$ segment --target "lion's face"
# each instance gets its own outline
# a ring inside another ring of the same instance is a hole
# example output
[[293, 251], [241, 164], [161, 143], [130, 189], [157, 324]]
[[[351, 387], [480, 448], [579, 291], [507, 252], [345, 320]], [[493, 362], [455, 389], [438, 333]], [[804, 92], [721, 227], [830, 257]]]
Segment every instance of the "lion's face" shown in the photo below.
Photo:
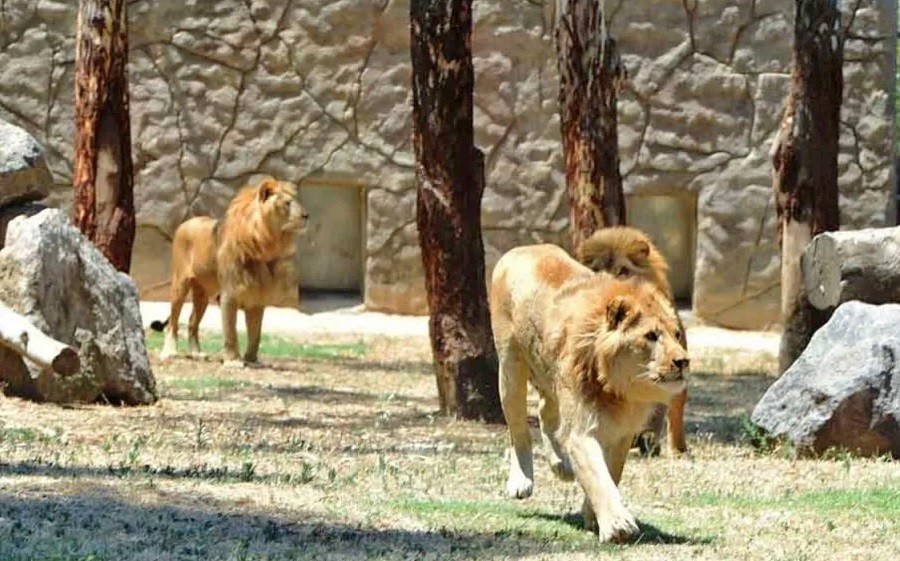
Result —
[[652, 279], [653, 275], [650, 259], [651, 244], [649, 240], [643, 232], [633, 228], [606, 228], [599, 230], [581, 244], [577, 252], [579, 261], [595, 272], [607, 272], [619, 277], [638, 277]]
[[588, 385], [638, 401], [654, 401], [665, 402], [685, 388], [689, 362], [686, 349], [680, 342], [682, 337], [675, 310], [665, 296], [648, 282], [636, 281], [613, 281], [607, 296], [592, 314], [593, 330], [581, 335], [580, 365], [588, 375]]
[[296, 199], [297, 188], [293, 183], [266, 178], [257, 186], [257, 194], [260, 211], [266, 222], [282, 232], [299, 232], [305, 228], [309, 217], [308, 213]]

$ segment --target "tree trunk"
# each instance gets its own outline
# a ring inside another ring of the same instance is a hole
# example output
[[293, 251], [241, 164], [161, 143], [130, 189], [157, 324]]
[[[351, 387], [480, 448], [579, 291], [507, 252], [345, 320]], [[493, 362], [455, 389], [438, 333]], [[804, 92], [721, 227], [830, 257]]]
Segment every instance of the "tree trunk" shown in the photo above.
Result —
[[897, 257], [900, 253], [900, 226], [891, 228], [877, 228], [823, 233], [815, 237], [807, 247], [801, 260], [803, 288], [810, 304], [818, 310], [825, 310], [830, 314], [841, 304], [854, 300], [876, 305], [900, 302], [900, 270]]
[[127, 39], [126, 0], [81, 0], [77, 26], [75, 74], [75, 140], [73, 222], [101, 251], [119, 271], [129, 272], [135, 229], [130, 125], [129, 120], [129, 97], [126, 71], [128, 47]]
[[784, 328], [779, 359], [781, 372], [785, 371], [803, 351], [813, 333], [827, 321], [829, 314], [810, 306], [803, 287], [800, 269], [800, 259], [806, 247], [816, 234], [839, 229], [837, 166], [839, 127], [839, 116], [843, 90], [842, 68], [843, 56], [843, 37], [837, 0], [796, 0], [795, 33], [791, 87], [773, 157], [775, 172], [773, 184], [778, 218], [778, 232], [782, 253], [782, 313]]
[[469, 419], [503, 422], [498, 389], [498, 367], [488, 308], [483, 245], [481, 235], [480, 210], [484, 184], [484, 156], [473, 144], [473, 71], [471, 55], [472, 0], [413, 0], [410, 7], [413, 108], [417, 193], [417, 223], [422, 254], [430, 318], [429, 327], [441, 412]]
[[80, 369], [80, 358], [77, 350], [48, 336], [38, 329], [26, 318], [0, 302], [0, 345], [5, 347], [26, 358], [45, 369], [49, 369], [62, 376], [70, 376], [76, 374]]
[[573, 248], [577, 248], [581, 241], [602, 227], [624, 225], [626, 221], [625, 203], [619, 166], [617, 123], [617, 90], [626, 75], [614, 41], [608, 33], [601, 5], [597, 0], [557, 0], [556, 45], [560, 85], [559, 94], [560, 118]]

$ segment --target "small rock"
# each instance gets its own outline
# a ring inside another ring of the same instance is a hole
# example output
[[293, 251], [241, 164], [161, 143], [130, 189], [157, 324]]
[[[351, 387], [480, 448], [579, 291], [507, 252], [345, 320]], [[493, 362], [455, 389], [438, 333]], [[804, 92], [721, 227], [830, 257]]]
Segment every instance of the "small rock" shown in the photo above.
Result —
[[0, 250], [5, 246], [5, 237], [8, 225], [13, 219], [19, 216], [32, 216], [49, 207], [40, 203], [32, 203], [28, 203], [9, 205], [11, 206], [0, 207]]
[[[105, 401], [116, 404], [136, 405], [153, 403], [156, 399], [155, 383], [146, 350], [136, 287], [131, 278], [117, 271], [90, 241], [71, 225], [65, 214], [56, 209], [46, 209], [31, 217], [18, 217], [9, 224], [5, 246], [0, 252], [0, 300], [24, 316], [48, 335], [79, 350], [82, 368], [78, 374], [65, 378], [59, 377], [26, 361], [30, 376], [4, 376], [5, 367], [0, 369], [0, 383], [5, 384], [4, 392], [36, 400], [63, 403]], [[15, 363], [9, 369], [17, 371]]]
[[819, 454], [830, 448], [840, 448], [865, 456], [889, 453], [896, 459], [900, 458], [900, 333], [896, 328], [900, 320], [900, 304], [874, 305], [853, 301], [840, 305], [829, 321], [815, 333], [805, 351], [785, 373], [768, 390], [754, 409], [751, 420], [773, 436], [786, 438], [796, 446], [799, 452]]
[[48, 195], [52, 177], [47, 166], [43, 147], [25, 130], [0, 120], [0, 207], [15, 203], [35, 201], [42, 199]]

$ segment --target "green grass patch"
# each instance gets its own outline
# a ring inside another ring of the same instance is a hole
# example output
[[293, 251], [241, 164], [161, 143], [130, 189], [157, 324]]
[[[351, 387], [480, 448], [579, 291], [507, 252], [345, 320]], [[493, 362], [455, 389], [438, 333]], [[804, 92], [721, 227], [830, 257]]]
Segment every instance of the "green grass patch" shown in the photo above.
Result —
[[13, 444], [29, 444], [33, 443], [54, 444], [60, 443], [63, 430], [59, 427], [54, 427], [53, 431], [45, 430], [39, 430], [27, 427], [10, 427], [0, 424], [0, 444], [6, 443]]
[[[260, 343], [259, 356], [264, 359], [268, 357], [275, 358], [325, 360], [362, 358], [366, 356], [369, 350], [364, 342], [326, 344], [301, 344], [284, 337], [263, 334]], [[200, 341], [202, 351], [209, 354], [219, 353], [223, 347], [223, 336], [219, 333], [201, 333]], [[158, 352], [162, 347], [164, 337], [162, 333], [151, 331], [146, 334], [146, 343], [148, 350]], [[187, 352], [188, 348], [186, 337], [180, 337], [178, 348], [179, 352]], [[246, 348], [246, 333], [239, 332], [239, 348]], [[187, 333], [185, 328], [181, 333]]]
[[179, 393], [186, 393], [193, 398], [198, 399], [206, 399], [218, 397], [227, 392], [245, 388], [253, 385], [245, 380], [209, 375], [205, 376], [186, 378], [178, 378], [167, 381], [165, 385], [167, 390]]
[[15, 427], [9, 428], [0, 426], [0, 443], [9, 443], [32, 442], [36, 441], [38, 438], [38, 432], [30, 428], [21, 428]]
[[848, 489], [817, 491], [788, 495], [778, 498], [747, 495], [708, 493], [701, 493], [686, 498], [686, 503], [691, 506], [720, 507], [757, 510], [766, 509], [800, 510], [819, 512], [851, 511], [855, 513], [863, 512], [900, 520], [900, 486], [870, 489]]

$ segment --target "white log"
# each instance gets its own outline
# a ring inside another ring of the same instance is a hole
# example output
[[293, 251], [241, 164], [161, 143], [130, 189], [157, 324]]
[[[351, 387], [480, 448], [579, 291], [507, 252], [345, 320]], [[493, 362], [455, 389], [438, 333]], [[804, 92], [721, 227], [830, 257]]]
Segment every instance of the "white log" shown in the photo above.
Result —
[[803, 283], [807, 298], [811, 305], [820, 310], [833, 308], [852, 299], [874, 304], [900, 302], [900, 227], [885, 228], [830, 232], [817, 235], [807, 247], [801, 260]]
[[0, 302], [0, 344], [14, 351], [42, 367], [51, 369], [62, 376], [69, 376], [78, 372], [80, 368], [80, 360], [77, 350], [46, 335], [25, 318]]

